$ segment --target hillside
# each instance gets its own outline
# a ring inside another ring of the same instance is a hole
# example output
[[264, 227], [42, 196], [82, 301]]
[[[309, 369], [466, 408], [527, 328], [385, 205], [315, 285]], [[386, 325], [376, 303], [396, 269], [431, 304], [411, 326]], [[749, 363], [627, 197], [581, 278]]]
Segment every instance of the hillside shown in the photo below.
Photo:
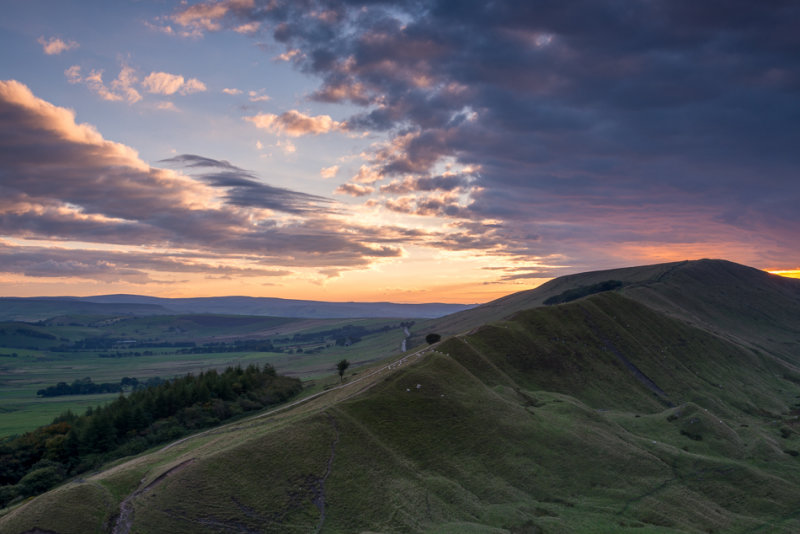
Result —
[[0, 321], [36, 321], [48, 319], [55, 316], [72, 314], [77, 315], [122, 315], [139, 316], [166, 314], [170, 312], [159, 305], [144, 303], [102, 303], [86, 301], [78, 301], [56, 298], [26, 298], [0, 297]]
[[403, 304], [387, 302], [334, 302], [234, 296], [198, 298], [167, 298], [133, 295], [104, 295], [88, 297], [64, 297], [0, 298], [0, 320], [29, 321], [45, 320], [58, 315], [130, 315], [139, 316], [165, 314], [214, 314], [247, 315], [300, 318], [436, 318], [472, 307], [473, 305], [437, 303]]
[[[364, 370], [301, 403], [234, 423], [131, 459], [16, 506], [0, 518], [1, 532], [117, 532], [566, 532], [786, 532], [800, 532], [800, 344], [800, 284], [727, 262], [701, 261], [575, 275], [438, 322], [438, 328], [462, 323], [469, 332]], [[559, 305], [542, 305], [553, 296], [586, 294]], [[610, 279], [623, 284], [612, 292], [595, 289]], [[506, 319], [479, 324], [480, 315]]]
[[[589, 288], [611, 280], [623, 283], [619, 292], [648, 306], [701, 327], [732, 335], [747, 332], [756, 344], [771, 343], [770, 350], [780, 350], [781, 342], [791, 353], [800, 337], [800, 321], [795, 312], [800, 300], [800, 281], [773, 275], [757, 269], [722, 260], [696, 260], [582, 273], [554, 279], [532, 290], [519, 292], [476, 307], [431, 320], [421, 325], [417, 332], [434, 331], [446, 335], [455, 335], [493, 321], [502, 320], [519, 311], [544, 305], [546, 301], [577, 288]], [[765, 327], [771, 332], [767, 336], [764, 331]]]

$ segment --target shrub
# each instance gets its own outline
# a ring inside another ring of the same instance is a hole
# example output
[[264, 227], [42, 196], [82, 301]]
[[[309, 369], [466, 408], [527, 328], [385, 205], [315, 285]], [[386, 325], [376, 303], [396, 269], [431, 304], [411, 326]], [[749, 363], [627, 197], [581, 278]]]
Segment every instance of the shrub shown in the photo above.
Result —
[[25, 475], [20, 481], [18, 485], [20, 493], [26, 496], [36, 495], [49, 489], [63, 480], [63, 473], [58, 467], [52, 466], [48, 466], [42, 468], [36, 469]]
[[0, 487], [0, 508], [4, 507], [14, 500], [18, 495], [18, 490], [16, 486], [12, 485], [4, 485]]
[[616, 280], [610, 280], [588, 286], [582, 286], [567, 290], [558, 295], [549, 298], [544, 301], [544, 305], [551, 305], [565, 303], [587, 296], [598, 293], [608, 291], [615, 290], [624, 286], [623, 282]]
[[441, 335], [440, 335], [436, 333], [431, 333], [427, 335], [425, 339], [428, 344], [433, 344], [439, 342], [441, 339]]

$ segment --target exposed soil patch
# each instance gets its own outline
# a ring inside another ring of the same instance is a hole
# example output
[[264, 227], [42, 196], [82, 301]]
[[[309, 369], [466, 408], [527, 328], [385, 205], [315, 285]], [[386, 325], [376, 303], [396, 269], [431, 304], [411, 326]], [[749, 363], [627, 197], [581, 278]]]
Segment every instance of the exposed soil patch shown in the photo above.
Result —
[[334, 417], [328, 414], [328, 416], [335, 433], [335, 438], [331, 446], [331, 453], [327, 465], [325, 473], [321, 478], [317, 479], [315, 486], [313, 488], [314, 494], [313, 501], [320, 513], [320, 518], [315, 533], [319, 533], [324, 525], [325, 517], [325, 504], [326, 500], [325, 487], [325, 483], [331, 472], [336, 452], [336, 447], [340, 439], [340, 435], [337, 423]]
[[177, 472], [188, 465], [194, 462], [194, 457], [181, 463], [169, 469], [157, 477], [143, 488], [140, 488], [123, 500], [120, 506], [119, 514], [112, 530], [112, 534], [128, 534], [133, 522], [133, 501], [138, 497], [149, 491], [168, 476]]
[[599, 329], [592, 319], [590, 314], [585, 308], [581, 307], [585, 317], [587, 325], [590, 329], [601, 341], [606, 349], [616, 356], [619, 361], [632, 373], [639, 382], [652, 392], [667, 406], [674, 407], [675, 405], [669, 398], [666, 392], [659, 387], [655, 382], [646, 375], [615, 346], [611, 341], [601, 334]]

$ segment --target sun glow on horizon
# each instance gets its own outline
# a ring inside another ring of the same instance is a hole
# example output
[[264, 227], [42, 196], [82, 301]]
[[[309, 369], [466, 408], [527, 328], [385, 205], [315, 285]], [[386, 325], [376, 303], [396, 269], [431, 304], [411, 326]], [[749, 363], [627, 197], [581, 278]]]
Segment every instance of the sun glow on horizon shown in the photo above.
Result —
[[771, 274], [775, 274], [784, 277], [791, 278], [800, 279], [800, 268], [796, 269], [780, 270], [773, 270], [769, 269], [766, 271]]

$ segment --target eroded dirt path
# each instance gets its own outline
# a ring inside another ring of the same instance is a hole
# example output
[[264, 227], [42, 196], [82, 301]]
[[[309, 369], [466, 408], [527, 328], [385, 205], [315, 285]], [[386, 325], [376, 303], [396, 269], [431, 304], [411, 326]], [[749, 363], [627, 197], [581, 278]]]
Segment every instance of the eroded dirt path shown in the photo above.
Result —
[[[182, 469], [194, 461], [193, 458], [174, 466], [161, 474], [148, 484], [138, 489], [121, 502], [119, 515], [110, 534], [128, 534], [133, 523], [134, 510], [133, 509], [133, 501], [140, 496], [149, 491], [168, 476]], [[143, 478], [140, 484], [144, 482]]]
[[335, 458], [336, 450], [340, 437], [338, 426], [335, 418], [331, 415], [327, 414], [335, 433], [335, 438], [331, 445], [331, 453], [328, 460], [325, 473], [316, 483], [314, 489], [314, 496], [313, 501], [320, 513], [320, 518], [314, 534], [319, 534], [323, 527], [326, 518], [325, 511], [326, 494], [325, 491], [325, 482], [331, 473], [333, 464]]

